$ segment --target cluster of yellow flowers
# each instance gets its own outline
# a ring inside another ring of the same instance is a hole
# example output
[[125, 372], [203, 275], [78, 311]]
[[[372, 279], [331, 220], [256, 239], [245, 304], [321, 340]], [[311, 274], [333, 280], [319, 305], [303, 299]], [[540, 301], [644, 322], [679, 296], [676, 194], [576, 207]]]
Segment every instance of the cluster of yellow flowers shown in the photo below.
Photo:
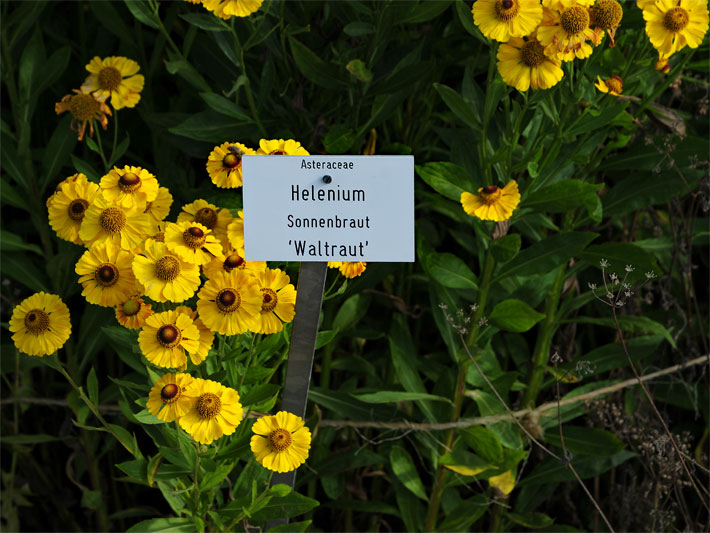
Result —
[[227, 20], [233, 16], [242, 17], [246, 17], [255, 12], [261, 7], [263, 0], [186, 0], [187, 2], [195, 4], [202, 4], [204, 8], [221, 18]]
[[[486, 37], [502, 42], [497, 54], [498, 71], [505, 82], [521, 91], [551, 88], [561, 80], [564, 74], [560, 63], [589, 57], [607, 32], [609, 36], [610, 46], [614, 46], [614, 37], [623, 15], [623, 9], [617, 0], [477, 0], [472, 7], [474, 22]], [[659, 59], [667, 64], [667, 58], [684, 46], [698, 47], [708, 27], [708, 5], [702, 0], [637, 0], [647, 22], [646, 31], [653, 45], [659, 52]], [[604, 80], [598, 78], [597, 87], [603, 92], [622, 93], [622, 80], [618, 75]]]

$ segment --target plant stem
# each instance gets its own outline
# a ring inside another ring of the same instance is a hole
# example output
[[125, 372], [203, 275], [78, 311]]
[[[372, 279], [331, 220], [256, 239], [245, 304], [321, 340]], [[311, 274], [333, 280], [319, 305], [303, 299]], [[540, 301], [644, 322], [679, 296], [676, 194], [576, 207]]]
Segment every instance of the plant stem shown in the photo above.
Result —
[[249, 77], [248, 78], [244, 56], [244, 51], [234, 27], [234, 18], [231, 19], [231, 32], [234, 40], [235, 50], [239, 59], [240, 65], [245, 82], [244, 83], [244, 87], [246, 92], [248, 104], [253, 118], [262, 137], [269, 137], [261, 121], [253, 96], [251, 89]]
[[249, 353], [243, 374], [240, 377], [237, 389], [239, 391], [245, 378], [248, 369], [252, 361], [253, 356], [255, 352], [254, 347], [255, 349], [255, 340], [258, 334], [252, 334], [250, 349]]
[[105, 172], [108, 172], [109, 166], [104, 154], [99, 128], [97, 126], [96, 130], [97, 138], [97, 143], [99, 151], [99, 154], [104, 165]]
[[111, 154], [109, 158], [109, 162], [113, 164], [113, 161], [116, 150], [118, 134], [118, 111], [114, 111], [113, 121], [114, 123], [114, 133]]

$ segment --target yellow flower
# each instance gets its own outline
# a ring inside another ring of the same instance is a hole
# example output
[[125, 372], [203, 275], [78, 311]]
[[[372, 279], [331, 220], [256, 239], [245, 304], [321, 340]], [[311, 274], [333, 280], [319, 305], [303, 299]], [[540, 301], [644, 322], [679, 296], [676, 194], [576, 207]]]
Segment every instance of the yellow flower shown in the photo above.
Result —
[[183, 222], [175, 224], [173, 223], [168, 223], [164, 233], [165, 243], [167, 246], [168, 250], [186, 262], [198, 265], [202, 265], [209, 262], [216, 256], [220, 255], [222, 251], [222, 246], [217, 240], [209, 229], [197, 222]]
[[145, 302], [138, 296], [132, 296], [117, 305], [115, 312], [117, 320], [120, 324], [128, 329], [139, 329], [143, 327], [148, 316], [152, 315], [153, 311], [151, 305]]
[[149, 239], [145, 243], [144, 255], [138, 255], [134, 257], [132, 267], [134, 274], [145, 290], [145, 294], [154, 301], [159, 302], [169, 301], [178, 303], [186, 300], [193, 296], [200, 284], [199, 266], [188, 263], [172, 254], [168, 250], [166, 244]]
[[257, 11], [261, 6], [264, 0], [203, 0], [203, 6], [216, 15], [226, 20], [234, 16], [241, 17], [245, 17]]
[[188, 393], [188, 387], [193, 383], [194, 378], [188, 374], [180, 373], [167, 373], [158, 380], [151, 389], [146, 407], [151, 414], [166, 422], [171, 422], [176, 420], [185, 415], [193, 406], [195, 398]]
[[544, 9], [543, 20], [537, 31], [537, 37], [539, 41], [545, 48], [545, 53], [562, 61], [572, 61], [575, 57], [583, 59], [591, 55], [593, 49], [586, 41], [592, 42], [595, 46], [601, 43], [604, 32], [601, 28], [591, 29], [590, 11], [583, 2], [576, 0], [557, 0], [549, 4], [555, 9]]
[[592, 19], [592, 24], [596, 27], [607, 30], [611, 41], [610, 48], [615, 46], [614, 38], [616, 30], [620, 24], [623, 14], [623, 10], [620, 4], [617, 0], [598, 0], [591, 9]]
[[78, 140], [82, 141], [85, 133], [86, 125], [89, 124], [90, 130], [89, 135], [93, 136], [94, 129], [93, 120], [97, 120], [102, 125], [103, 129], [107, 129], [108, 119], [107, 115], [111, 116], [111, 111], [106, 104], [96, 99], [91, 95], [85, 92], [74, 89], [75, 95], [65, 95], [61, 101], [55, 104], [55, 112], [58, 115], [69, 110], [72, 116], [71, 128], [78, 133]]
[[655, 69], [664, 74], [666, 74], [670, 71], [669, 56], [664, 55], [663, 53], [659, 52], [659, 58], [655, 65]]
[[251, 329], [256, 333], [272, 334], [280, 331], [284, 328], [282, 322], [291, 322], [295, 314], [296, 291], [288, 275], [279, 269], [267, 269], [259, 273], [253, 274], [262, 296], [261, 310], [254, 320], [254, 324]]
[[308, 457], [311, 443], [311, 434], [309, 428], [305, 426], [302, 418], [286, 411], [281, 411], [273, 416], [265, 416], [257, 420], [251, 429], [255, 435], [251, 437], [250, 446], [257, 461], [267, 469], [280, 473], [293, 471], [306, 461]]
[[145, 211], [149, 216], [154, 228], [167, 217], [170, 211], [170, 208], [173, 202], [173, 198], [167, 187], [159, 187], [156, 198], [152, 201], [147, 202]]
[[197, 309], [204, 324], [213, 331], [227, 335], [234, 335], [243, 333], [253, 327], [255, 318], [260, 312], [263, 299], [255, 280], [252, 276], [243, 270], [234, 269], [229, 273], [219, 273], [205, 282], [198, 294]]
[[309, 155], [309, 152], [304, 149], [301, 145], [300, 142], [290, 139], [286, 140], [282, 139], [271, 139], [273, 140], [260, 139], [257, 154], [266, 155]]
[[227, 228], [233, 219], [231, 214], [228, 209], [219, 208], [214, 205], [209, 203], [202, 199], [198, 199], [190, 204], [183, 205], [177, 219], [177, 223], [184, 222], [197, 222], [201, 224], [212, 231], [217, 239], [223, 243], [227, 240]]
[[609, 93], [615, 96], [621, 96], [622, 93], [623, 83], [622, 79], [617, 75], [614, 75], [604, 80], [597, 76], [598, 81], [595, 85], [599, 91], [605, 93]]
[[96, 55], [85, 68], [91, 73], [86, 79], [81, 87], [83, 92], [90, 92], [100, 101], [105, 103], [109, 97], [112, 107], [117, 110], [126, 107], [132, 108], [139, 102], [144, 83], [144, 75], [137, 74], [140, 68], [134, 60], [119, 56], [113, 56], [102, 59]]
[[266, 269], [267, 265], [265, 261], [245, 261], [242, 255], [236, 250], [232, 249], [228, 249], [208, 263], [202, 266], [203, 272], [208, 279], [212, 278], [218, 273], [228, 273], [235, 269], [239, 269], [247, 271], [253, 274], [260, 272]]
[[158, 182], [154, 175], [143, 168], [125, 165], [123, 169], [115, 167], [101, 178], [100, 185], [104, 198], [109, 202], [119, 206], [129, 208], [139, 206], [145, 211], [147, 203], [156, 199], [159, 187]]
[[90, 249], [85, 252], [76, 264], [75, 271], [79, 276], [78, 282], [83, 286], [82, 296], [90, 303], [106, 307], [114, 307], [136, 293], [136, 279], [132, 270], [133, 255], [109, 242], [93, 244]]
[[245, 240], [244, 237], [244, 229], [243, 210], [238, 210], [238, 218], [234, 218], [227, 228], [227, 235], [228, 241], [232, 249], [235, 249], [241, 256], [245, 256], [244, 245]]
[[57, 191], [52, 195], [48, 201], [49, 221], [50, 225], [60, 238], [76, 244], [84, 244], [79, 237], [79, 231], [87, 209], [99, 192], [99, 186], [93, 182], [89, 182], [84, 174], [78, 173], [62, 182], [59, 186]]
[[477, 196], [467, 192], [461, 193], [461, 201], [464, 211], [471, 216], [475, 216], [483, 220], [503, 221], [511, 217], [512, 213], [519, 203], [520, 199], [517, 182], [513, 180], [508, 183], [505, 187], [491, 186], [479, 188]]
[[63, 346], [71, 334], [71, 326], [68, 308], [60, 298], [56, 295], [40, 292], [32, 295], [24, 300], [14, 308], [9, 325], [13, 341], [18, 350], [28, 355], [41, 356], [52, 354]]
[[98, 242], [111, 242], [124, 250], [131, 251], [140, 245], [149, 233], [150, 227], [148, 217], [143, 211], [143, 207], [137, 207], [129, 208], [118, 206], [107, 201], [102, 194], [98, 194], [87, 209], [79, 231], [79, 238], [83, 240], [86, 246], [90, 246]]
[[648, 2], [643, 6], [643, 16], [646, 21], [646, 32], [652, 45], [661, 53], [668, 56], [680, 50], [687, 45], [692, 48], [697, 48], [701, 43], [708, 28], [709, 23], [708, 6], [706, 0], [658, 0], [654, 3]]
[[155, 365], [166, 368], [186, 368], [187, 360], [185, 352], [194, 353], [199, 349], [199, 330], [187, 314], [173, 310], [153, 314], [147, 317], [145, 324], [139, 334], [138, 341], [141, 351], [148, 360]]
[[347, 278], [351, 279], [355, 277], [359, 276], [365, 271], [367, 262], [328, 262], [328, 268], [335, 268], [339, 269], [340, 273]]
[[219, 383], [211, 380], [195, 379], [186, 392], [196, 398], [191, 409], [178, 420], [179, 425], [192, 436], [195, 441], [204, 444], [209, 444], [225, 435], [231, 435], [242, 420], [243, 411], [237, 391], [231, 388], [225, 387]]
[[498, 70], [506, 84], [510, 85], [523, 92], [529, 89], [549, 89], [558, 83], [562, 78], [564, 74], [560, 66], [560, 61], [547, 57], [544, 53], [544, 48], [535, 38], [527, 41], [516, 37], [511, 37], [509, 41], [500, 45], [497, 54], [497, 64]]
[[475, 24], [486, 37], [497, 41], [506, 42], [511, 37], [523, 37], [533, 32], [542, 19], [542, 8], [538, 0], [478, 0], [473, 3], [472, 11]]
[[197, 327], [200, 335], [198, 349], [193, 353], [189, 354], [193, 364], [198, 365], [206, 359], [213, 344], [215, 336], [215, 333], [205, 326], [201, 319], [197, 317], [197, 311], [194, 310], [187, 306], [178, 306], [175, 310], [189, 316]]
[[220, 188], [237, 188], [242, 186], [242, 156], [246, 154], [256, 154], [254, 150], [240, 143], [226, 142], [216, 148], [210, 153], [206, 167], [209, 175], [213, 183]]

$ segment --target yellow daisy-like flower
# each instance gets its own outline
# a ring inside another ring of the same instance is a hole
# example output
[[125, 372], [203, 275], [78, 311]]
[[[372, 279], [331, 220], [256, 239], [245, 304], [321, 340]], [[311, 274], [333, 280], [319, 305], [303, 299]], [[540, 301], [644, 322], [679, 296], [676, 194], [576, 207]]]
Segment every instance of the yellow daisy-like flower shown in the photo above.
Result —
[[652, 45], [661, 53], [668, 56], [680, 50], [687, 45], [692, 48], [697, 48], [702, 42], [709, 25], [708, 3], [704, 0], [658, 0], [655, 2], [646, 4], [643, 8], [643, 16], [646, 22], [646, 32]]
[[145, 244], [144, 255], [138, 255], [134, 257], [132, 267], [134, 274], [145, 290], [145, 294], [154, 301], [159, 302], [169, 301], [178, 303], [186, 300], [193, 296], [200, 284], [199, 266], [189, 263], [170, 253], [165, 243], [163, 243], [148, 239]]
[[177, 223], [184, 222], [198, 222], [213, 232], [216, 238], [223, 243], [227, 240], [227, 229], [233, 218], [228, 209], [219, 208], [202, 199], [199, 199], [189, 204], [183, 205], [177, 219]]
[[282, 139], [271, 139], [273, 140], [260, 139], [257, 154], [266, 155], [311, 155], [301, 146], [300, 142], [290, 139], [286, 140]]
[[558, 83], [562, 78], [564, 73], [560, 66], [560, 61], [549, 57], [544, 54], [544, 48], [535, 38], [527, 41], [513, 36], [508, 42], [500, 45], [497, 54], [497, 68], [506, 84], [510, 85], [523, 92], [529, 89], [549, 89]]
[[575, 57], [583, 59], [591, 55], [593, 50], [588, 41], [596, 46], [600, 44], [605, 31], [600, 28], [591, 29], [590, 11], [586, 5], [578, 0], [556, 0], [551, 5], [556, 9], [544, 9], [543, 21], [537, 30], [537, 39], [545, 48], [545, 53], [562, 61], [572, 61]]
[[283, 322], [291, 322], [295, 315], [296, 291], [287, 274], [279, 269], [267, 269], [259, 273], [253, 274], [262, 296], [262, 300], [260, 313], [256, 316], [252, 328], [255, 333], [273, 334], [283, 330]]
[[100, 102], [106, 102], [110, 97], [110, 102], [113, 108], [117, 110], [125, 107], [132, 108], [139, 102], [144, 84], [144, 76], [136, 73], [141, 69], [136, 61], [120, 56], [113, 56], [102, 59], [96, 55], [85, 68], [90, 74], [82, 85], [82, 91], [92, 93]]
[[144, 302], [142, 298], [134, 295], [130, 297], [116, 306], [115, 314], [117, 319], [120, 324], [128, 329], [139, 329], [143, 327], [147, 318], [154, 313], [150, 304]]
[[202, 444], [209, 444], [225, 435], [231, 435], [242, 421], [243, 411], [238, 392], [232, 388], [226, 387], [217, 382], [211, 380], [195, 379], [186, 392], [196, 398], [191, 409], [178, 420], [179, 425], [197, 441]]
[[57, 115], [67, 111], [72, 114], [71, 129], [78, 133], [78, 140], [82, 141], [84, 137], [87, 124], [89, 124], [89, 136], [93, 136], [94, 130], [93, 120], [97, 120], [105, 130], [109, 121], [107, 115], [111, 117], [111, 111], [105, 103], [96, 99], [91, 95], [85, 92], [74, 89], [75, 95], [65, 95], [61, 101], [55, 104], [55, 111]]
[[257, 11], [261, 6], [264, 0], [203, 0], [203, 6], [216, 15], [226, 20], [234, 16], [241, 17], [245, 17]]
[[623, 14], [623, 10], [620, 3], [615, 0], [598, 0], [591, 9], [592, 19], [592, 25], [607, 31], [611, 40], [610, 47], [615, 47], [614, 39], [616, 30], [620, 24]]
[[222, 245], [217, 240], [210, 230], [203, 225], [197, 222], [182, 222], [176, 224], [172, 223], [168, 223], [164, 233], [165, 243], [169, 251], [181, 258], [182, 260], [192, 264], [201, 265], [211, 261], [222, 253]]
[[136, 293], [136, 279], [132, 270], [133, 255], [109, 242], [95, 243], [90, 249], [85, 252], [76, 264], [75, 271], [79, 276], [78, 282], [83, 286], [82, 296], [90, 303], [106, 307], [114, 307]]
[[146, 403], [146, 407], [151, 414], [166, 422], [171, 422], [176, 420], [185, 415], [192, 407], [196, 398], [188, 393], [188, 389], [195, 379], [188, 374], [180, 373], [167, 373], [155, 382], [149, 393], [149, 397]]
[[46, 203], [47, 208], [50, 208], [54, 200], [55, 196], [61, 192], [61, 187], [66, 184], [72, 183], [83, 179], [87, 179], [85, 175], [81, 173], [76, 173], [68, 177], [63, 180], [56, 185], [54, 193], [47, 198]]
[[234, 218], [227, 228], [227, 235], [228, 241], [232, 249], [236, 250], [243, 256], [245, 255], [244, 248], [244, 229], [243, 210], [238, 210], [238, 217]]
[[197, 317], [197, 311], [187, 306], [179, 306], [175, 310], [189, 316], [197, 327], [200, 335], [198, 350], [189, 354], [193, 364], [198, 365], [206, 359], [213, 344], [215, 336], [214, 332], [205, 326], [201, 319]]
[[520, 202], [520, 194], [518, 188], [517, 182], [513, 180], [508, 183], [505, 187], [501, 188], [497, 186], [489, 186], [478, 189], [478, 194], [476, 195], [466, 192], [461, 193], [461, 201], [464, 211], [469, 215], [477, 217], [483, 220], [503, 221], [511, 217], [512, 213]]
[[351, 279], [355, 277], [359, 276], [365, 271], [367, 262], [328, 262], [328, 268], [334, 268], [339, 269], [340, 273], [347, 278]]
[[210, 154], [206, 166], [207, 171], [212, 181], [217, 187], [224, 188], [238, 188], [242, 186], [242, 156], [257, 153], [252, 149], [240, 143], [225, 142], [221, 145], [214, 148]]
[[486, 37], [497, 41], [506, 42], [512, 37], [521, 37], [531, 34], [540, 23], [542, 19], [542, 7], [539, 0], [476, 0], [473, 5], [472, 10], [474, 23]]
[[144, 207], [137, 207], [129, 208], [118, 206], [107, 201], [102, 194], [97, 194], [85, 213], [79, 232], [79, 238], [88, 246], [98, 243], [109, 242], [127, 251], [131, 251], [140, 245], [149, 234], [150, 228], [148, 217], [143, 211]]
[[597, 76], [598, 81], [595, 83], [595, 87], [600, 91], [604, 93], [609, 93], [615, 96], [622, 96], [623, 83], [622, 79], [618, 75], [614, 75], [602, 81], [601, 77]]
[[84, 244], [79, 237], [79, 231], [87, 209], [94, 200], [99, 192], [99, 186], [93, 182], [89, 182], [84, 174], [79, 173], [63, 181], [48, 201], [49, 221], [50, 225], [60, 238], [76, 244]]
[[138, 341], [142, 354], [152, 363], [163, 368], [186, 368], [187, 360], [186, 351], [191, 354], [198, 351], [200, 334], [192, 319], [187, 314], [172, 310], [159, 313], [155, 313], [148, 317], [138, 337]]
[[309, 428], [305, 426], [302, 418], [286, 411], [281, 411], [273, 416], [265, 416], [257, 420], [251, 428], [255, 435], [251, 437], [250, 446], [258, 462], [267, 469], [280, 473], [293, 471], [306, 461], [308, 457], [311, 443], [311, 434]]
[[157, 197], [159, 186], [158, 182], [154, 175], [140, 167], [126, 165], [123, 169], [115, 167], [101, 178], [100, 184], [104, 198], [109, 202], [119, 206], [128, 208], [139, 206], [145, 211], [148, 202], [152, 202]]
[[227, 335], [241, 334], [254, 327], [254, 320], [261, 310], [263, 298], [256, 281], [253, 276], [242, 270], [236, 269], [228, 273], [219, 273], [205, 282], [198, 294], [197, 308], [200, 317], [205, 325], [213, 331]]
[[268, 267], [266, 261], [246, 261], [238, 251], [233, 249], [230, 249], [223, 252], [220, 256], [216, 257], [209, 263], [202, 266], [203, 272], [207, 278], [212, 278], [218, 273], [228, 273], [235, 269], [239, 269], [247, 271], [253, 274], [263, 271]]
[[69, 310], [59, 296], [43, 292], [39, 292], [25, 299], [14, 308], [9, 324], [9, 330], [13, 332], [12, 339], [18, 350], [28, 355], [41, 356], [52, 354], [63, 346], [71, 334], [71, 327]]
[[150, 220], [153, 224], [154, 229], [158, 227], [159, 223], [163, 221], [168, 215], [173, 202], [173, 198], [169, 191], [169, 189], [165, 187], [159, 187], [156, 198], [146, 203], [145, 213], [149, 215]]
[[655, 65], [655, 69], [664, 74], [666, 74], [670, 71], [669, 56], [664, 55], [663, 53], [659, 52], [659, 58]]

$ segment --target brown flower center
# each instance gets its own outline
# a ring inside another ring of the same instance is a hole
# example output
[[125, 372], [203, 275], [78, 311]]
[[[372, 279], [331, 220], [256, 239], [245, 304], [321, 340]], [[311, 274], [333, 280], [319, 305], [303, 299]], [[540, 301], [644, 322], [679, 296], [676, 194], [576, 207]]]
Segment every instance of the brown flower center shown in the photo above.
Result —
[[123, 210], [117, 207], [108, 207], [99, 215], [99, 223], [103, 230], [112, 234], [120, 232], [125, 227], [127, 220], [127, 218]]
[[199, 248], [205, 244], [207, 238], [203, 230], [198, 227], [190, 227], [183, 232], [183, 241], [185, 245], [192, 249], [196, 249]]
[[103, 263], [96, 268], [94, 275], [95, 282], [102, 287], [110, 287], [116, 284], [119, 279], [119, 272], [115, 265], [108, 263]]
[[623, 82], [621, 78], [616, 75], [611, 76], [613, 77], [608, 78], [605, 82], [608, 88], [613, 91], [617, 93], [621, 94], [623, 87]]
[[504, 21], [509, 21], [516, 17], [519, 13], [519, 9], [518, 0], [497, 0], [494, 7], [497, 18]]
[[172, 281], [178, 277], [180, 273], [180, 263], [175, 257], [167, 255], [160, 258], [155, 264], [154, 273], [159, 280], [166, 282]]
[[204, 207], [197, 211], [194, 218], [195, 222], [197, 222], [203, 225], [209, 229], [213, 230], [217, 223], [218, 217], [217, 212], [213, 209], [208, 207]]
[[104, 90], [109, 90], [113, 91], [118, 88], [122, 80], [122, 76], [119, 70], [113, 67], [105, 67], [101, 69], [98, 75], [98, 83], [100, 88]]
[[172, 348], [178, 345], [182, 339], [182, 335], [180, 329], [173, 325], [168, 324], [160, 327], [157, 333], [156, 337], [159, 343], [164, 347], [168, 348]]
[[235, 253], [227, 257], [224, 262], [223, 265], [225, 271], [229, 272], [233, 269], [243, 267], [245, 264], [245, 260], [239, 255]]
[[227, 153], [229, 154], [225, 155], [222, 162], [224, 167], [232, 169], [241, 165], [241, 156], [238, 156], [232, 153]]
[[272, 449], [278, 452], [282, 452], [289, 448], [292, 442], [292, 436], [290, 432], [285, 429], [280, 428], [273, 431], [269, 434], [268, 439]]
[[173, 403], [179, 399], [181, 395], [181, 391], [179, 386], [173, 383], [171, 383], [166, 385], [162, 388], [160, 393], [161, 399], [164, 403]]
[[689, 15], [687, 11], [680, 7], [674, 7], [665, 13], [663, 22], [667, 30], [674, 32], [679, 32], [687, 26], [689, 22]]
[[531, 41], [524, 44], [521, 49], [522, 61], [529, 67], [537, 67], [545, 61], [544, 48], [538, 41]]
[[219, 397], [212, 393], [203, 393], [197, 400], [195, 409], [202, 419], [211, 419], [218, 415], [221, 410], [221, 401]]
[[122, 311], [125, 316], [134, 316], [140, 311], [141, 307], [141, 302], [137, 300], [128, 300], [122, 304]]
[[88, 201], [84, 199], [76, 199], [72, 200], [67, 209], [67, 213], [70, 219], [76, 221], [80, 221], [84, 218], [85, 212], [89, 205]]
[[492, 205], [496, 203], [502, 194], [502, 190], [497, 186], [489, 186], [482, 188], [479, 192], [482, 201], [487, 205]]
[[132, 172], [127, 172], [120, 177], [118, 181], [118, 185], [121, 190], [128, 193], [133, 192], [141, 187], [141, 180], [139, 176]]
[[276, 306], [278, 302], [278, 298], [276, 292], [269, 288], [260, 288], [263, 298], [261, 312], [265, 313], [273, 311]]
[[160, 231], [153, 236], [153, 239], [158, 242], [165, 242], [165, 235], [163, 231]]
[[586, 29], [589, 25], [590, 20], [589, 17], [589, 13], [586, 8], [579, 6], [574, 6], [565, 10], [564, 10], [561, 16], [561, 27], [570, 35], [575, 35]]
[[598, 0], [592, 9], [594, 22], [595, 26], [605, 29], [611, 29], [618, 26], [623, 16], [623, 10], [620, 4], [615, 0]]
[[46, 312], [40, 309], [31, 309], [26, 315], [24, 319], [24, 325], [29, 332], [33, 334], [38, 335], [49, 329], [49, 322], [50, 324], [49, 316]]
[[87, 121], [100, 116], [100, 104], [92, 95], [84, 93], [79, 93], [72, 96], [68, 105], [70, 111], [74, 118], [80, 121]]
[[275, 150], [269, 153], [269, 155], [287, 155], [287, 152], [283, 150], [279, 149], [277, 150]]
[[229, 288], [220, 290], [215, 300], [217, 306], [220, 311], [224, 313], [230, 313], [236, 311], [240, 306], [241, 302], [241, 298], [239, 294], [235, 289]]

